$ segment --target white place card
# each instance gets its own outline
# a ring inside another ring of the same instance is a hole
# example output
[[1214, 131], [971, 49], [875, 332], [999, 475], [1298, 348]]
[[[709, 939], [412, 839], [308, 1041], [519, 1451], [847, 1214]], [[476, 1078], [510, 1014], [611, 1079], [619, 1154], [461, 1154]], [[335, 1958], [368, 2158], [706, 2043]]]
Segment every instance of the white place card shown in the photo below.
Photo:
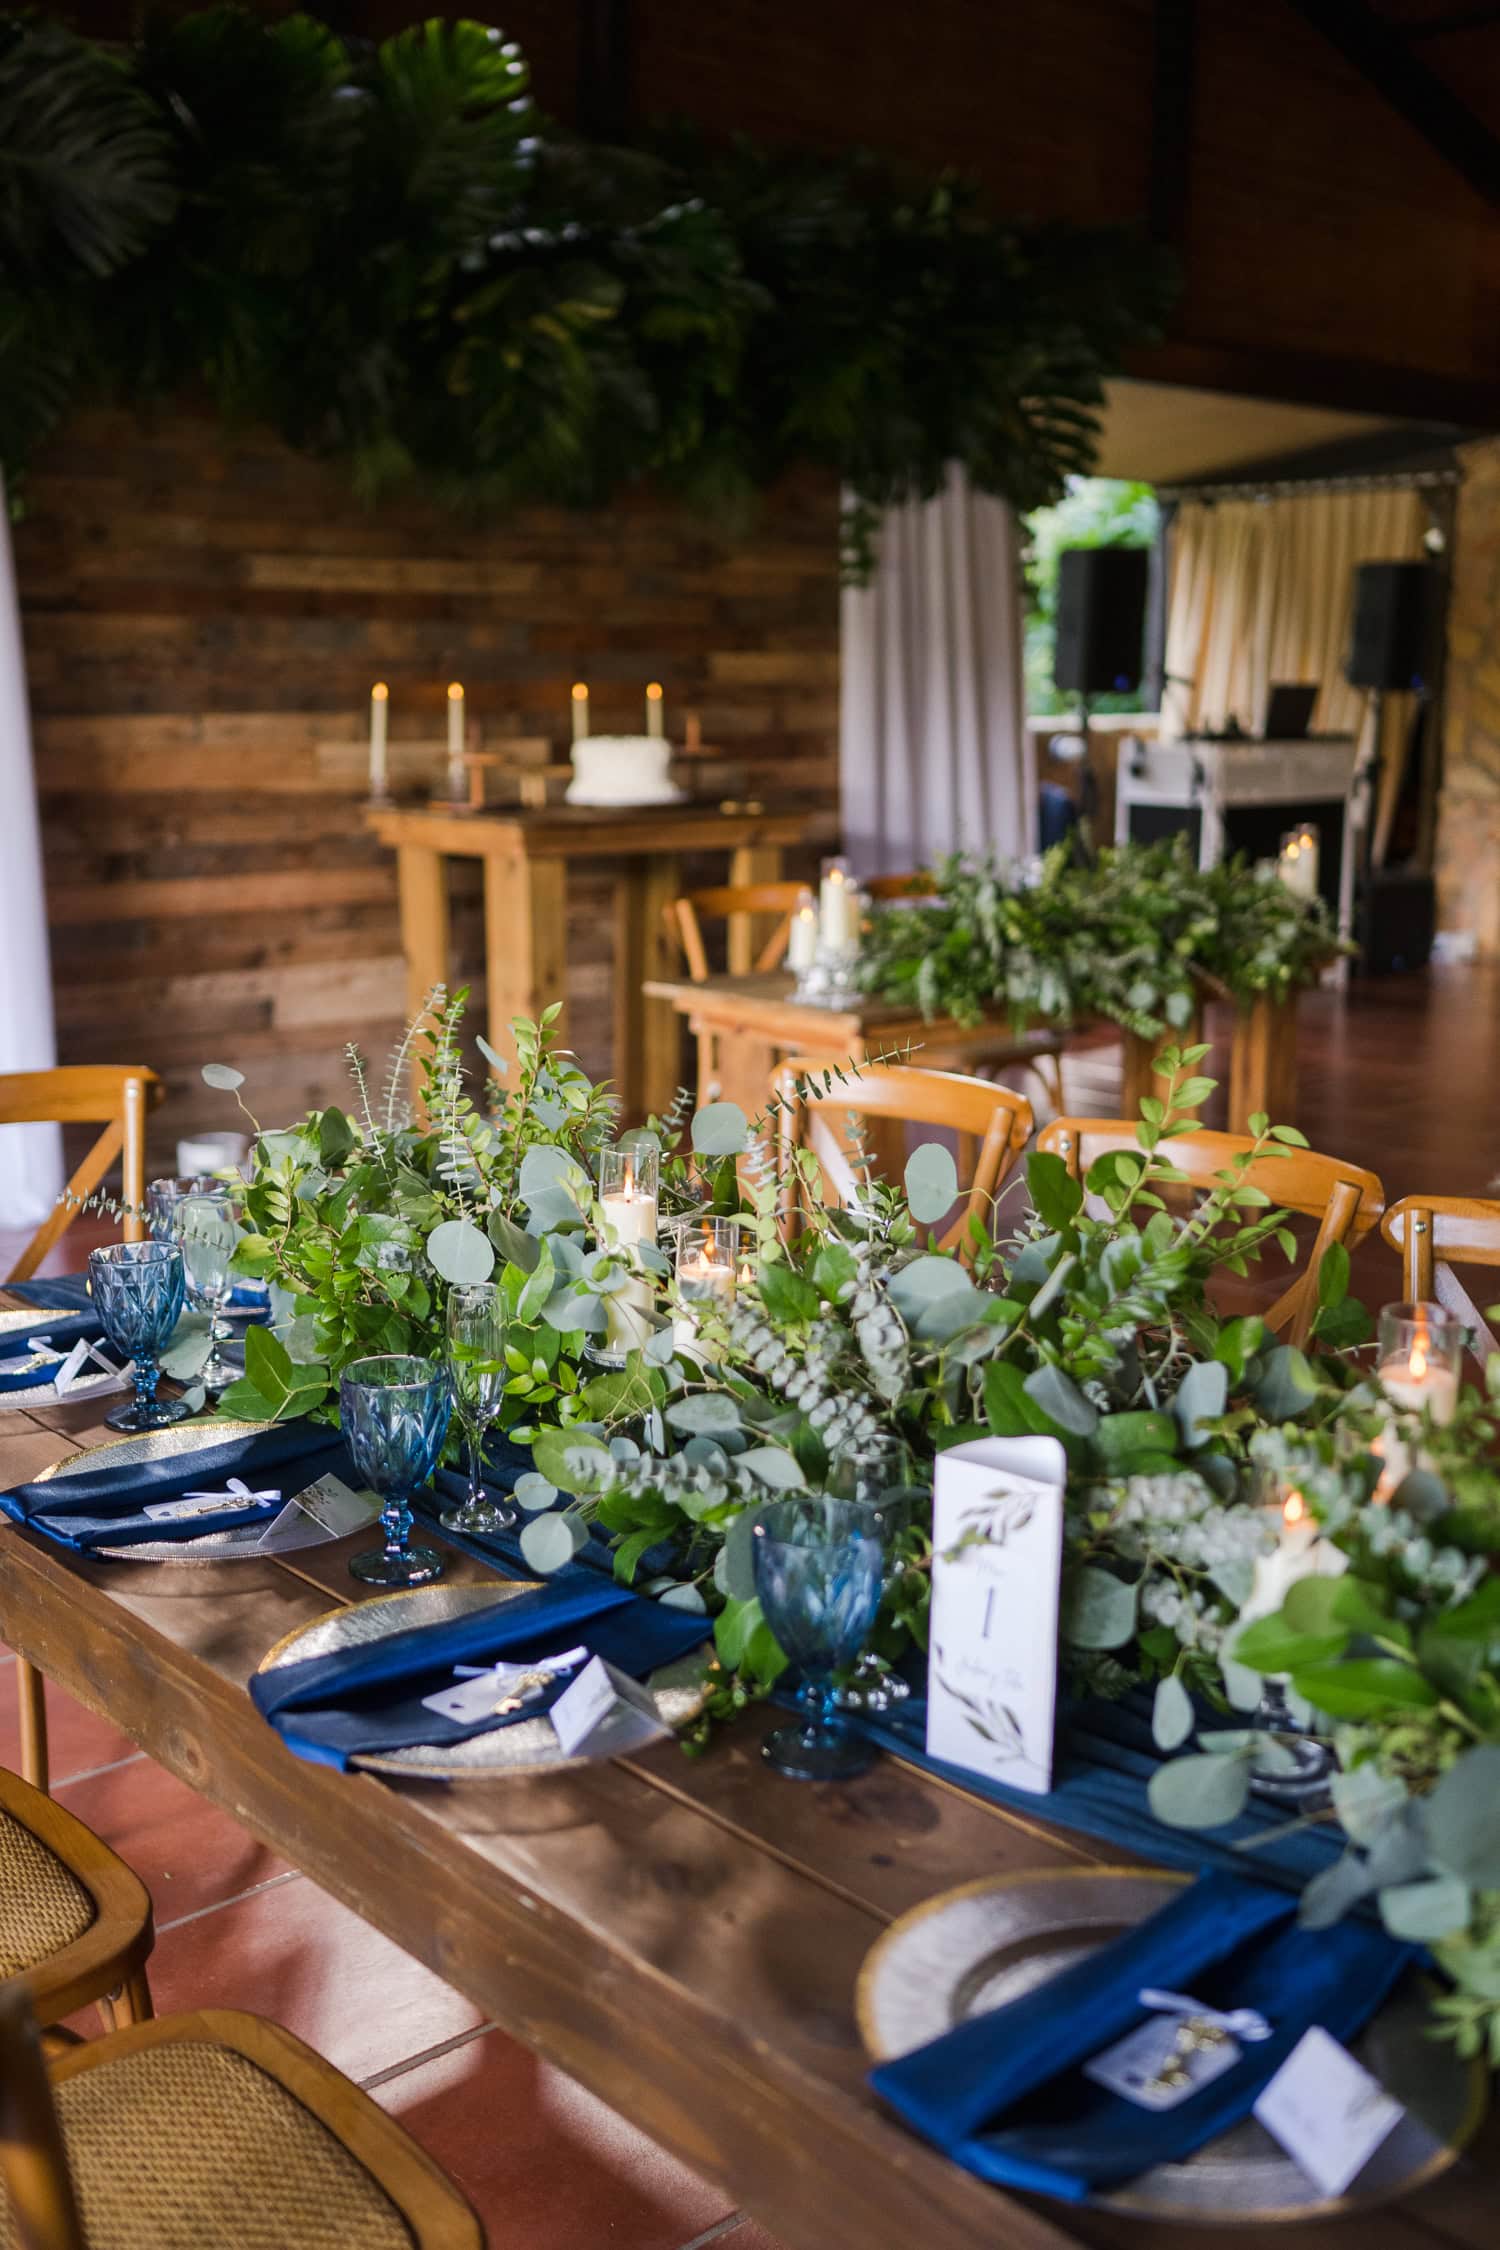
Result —
[[321, 1477], [292, 1497], [267, 1527], [256, 1546], [273, 1553], [291, 1536], [297, 1545], [304, 1544], [308, 1519], [335, 1539], [366, 1528], [381, 1512], [380, 1498], [370, 1490], [355, 1491], [332, 1473]]
[[1254, 2116], [1325, 2196], [1342, 2196], [1406, 2115], [1403, 2107], [1326, 2030], [1316, 2025], [1305, 2034], [1254, 2104]]
[[659, 1718], [650, 1689], [595, 1657], [552, 1707], [551, 1718], [564, 1754], [604, 1758], [625, 1755], [652, 1740], [669, 1737], [672, 1730]]
[[1082, 2065], [1082, 2075], [1137, 2107], [1166, 2112], [1181, 2104], [1241, 2060], [1242, 2048], [1227, 2035], [1215, 2045], [1195, 2047], [1184, 2054], [1178, 2050], [1177, 2037], [1183, 2016], [1156, 2016]]
[[934, 1537], [926, 1746], [928, 1755], [1021, 1790], [1042, 1794], [1051, 1790], [1066, 1457], [1057, 1439], [980, 1439], [938, 1454], [934, 1490]]
[[581, 1647], [527, 1664], [497, 1663], [487, 1667], [455, 1666], [454, 1675], [461, 1685], [444, 1689], [421, 1699], [422, 1707], [454, 1723], [468, 1725], [502, 1713], [502, 1706], [512, 1703], [519, 1708], [543, 1695], [549, 1682], [547, 1675], [561, 1675], [587, 1661], [587, 1649]]
[[[59, 1397], [81, 1392], [93, 1395], [109, 1390], [125, 1388], [133, 1370], [133, 1360], [121, 1367], [108, 1357], [97, 1342], [81, 1337], [54, 1370], [52, 1380]], [[91, 1367], [99, 1372], [86, 1373]]]

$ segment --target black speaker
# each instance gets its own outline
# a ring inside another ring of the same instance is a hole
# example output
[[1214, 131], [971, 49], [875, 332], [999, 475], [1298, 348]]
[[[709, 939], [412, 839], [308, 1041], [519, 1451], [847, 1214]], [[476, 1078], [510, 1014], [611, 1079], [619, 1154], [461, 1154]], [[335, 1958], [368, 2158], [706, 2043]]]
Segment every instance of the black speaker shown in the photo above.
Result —
[[1065, 549], [1059, 556], [1053, 677], [1058, 690], [1085, 695], [1132, 691], [1141, 681], [1150, 552], [1140, 548]]
[[1430, 957], [1436, 920], [1435, 887], [1433, 877], [1413, 868], [1374, 869], [1364, 880], [1358, 907], [1355, 933], [1360, 947], [1359, 967], [1363, 973], [1374, 975], [1414, 970], [1424, 966]]
[[1436, 616], [1436, 573], [1421, 562], [1363, 563], [1355, 571], [1353, 626], [1346, 675], [1351, 685], [1384, 690], [1421, 690], [1427, 682]]

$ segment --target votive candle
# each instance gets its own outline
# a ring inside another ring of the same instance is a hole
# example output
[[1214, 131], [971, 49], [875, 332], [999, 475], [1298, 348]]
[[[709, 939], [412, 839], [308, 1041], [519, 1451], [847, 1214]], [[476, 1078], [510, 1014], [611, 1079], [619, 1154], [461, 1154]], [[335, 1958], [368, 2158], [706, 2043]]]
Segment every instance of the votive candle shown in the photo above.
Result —
[[1320, 849], [1318, 832], [1306, 823], [1283, 835], [1277, 863], [1277, 873], [1281, 883], [1294, 895], [1309, 902], [1319, 896]]
[[842, 859], [833, 859], [824, 868], [820, 890], [820, 934], [822, 945], [831, 953], [840, 954], [850, 951], [857, 931], [856, 908], [846, 864]]
[[674, 1342], [678, 1348], [694, 1352], [701, 1360], [714, 1356], [711, 1348], [700, 1342], [700, 1307], [718, 1307], [732, 1302], [735, 1298], [739, 1250], [740, 1221], [734, 1216], [709, 1215], [693, 1221], [678, 1234], [676, 1280], [679, 1309], [674, 1319]]
[[[1465, 1330], [1441, 1305], [1416, 1302], [1384, 1306], [1379, 1317], [1377, 1379], [1386, 1397], [1395, 1405], [1417, 1412], [1427, 1411], [1437, 1427], [1451, 1423], [1457, 1412]], [[1381, 1433], [1372, 1448], [1385, 1463], [1374, 1497], [1388, 1500], [1414, 1465], [1410, 1450], [1392, 1426]]]
[[1240, 1613], [1240, 1622], [1247, 1623], [1280, 1612], [1291, 1585], [1306, 1576], [1339, 1576], [1348, 1568], [1346, 1553], [1321, 1535], [1321, 1528], [1299, 1491], [1292, 1489], [1277, 1499], [1266, 1511], [1278, 1534], [1276, 1548], [1256, 1559], [1251, 1595]]

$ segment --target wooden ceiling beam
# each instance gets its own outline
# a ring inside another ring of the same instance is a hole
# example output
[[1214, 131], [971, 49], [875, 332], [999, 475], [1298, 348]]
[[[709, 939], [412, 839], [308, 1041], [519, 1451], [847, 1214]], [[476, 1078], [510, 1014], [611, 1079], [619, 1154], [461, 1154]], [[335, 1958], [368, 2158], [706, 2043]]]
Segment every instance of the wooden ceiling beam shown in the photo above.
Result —
[[1404, 35], [1361, 0], [1288, 0], [1291, 5], [1467, 183], [1493, 206], [1500, 207], [1500, 139], [1409, 46]]

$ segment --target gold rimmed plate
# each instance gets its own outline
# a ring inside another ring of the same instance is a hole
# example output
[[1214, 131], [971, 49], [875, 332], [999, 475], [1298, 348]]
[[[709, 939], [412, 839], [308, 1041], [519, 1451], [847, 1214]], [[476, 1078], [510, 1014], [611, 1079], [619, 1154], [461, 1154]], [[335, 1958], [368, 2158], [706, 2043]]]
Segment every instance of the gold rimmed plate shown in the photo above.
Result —
[[[307, 1518], [305, 1531], [283, 1536], [272, 1554], [258, 1544], [275, 1517], [269, 1515], [253, 1523], [179, 1540], [142, 1541], [114, 1546], [96, 1542], [91, 1554], [124, 1561], [192, 1566], [245, 1560], [264, 1562], [331, 1543], [337, 1535]], [[271, 1422], [255, 1423], [214, 1416], [172, 1425], [162, 1429], [136, 1433], [69, 1455], [40, 1472], [35, 1482], [62, 1480], [103, 1466], [187, 1459], [223, 1444], [230, 1436], [251, 1437], [274, 1426]], [[286, 1501], [294, 1497], [294, 1491], [283, 1488]]]
[[[931, 1899], [894, 1922], [872, 1948], [861, 1970], [856, 2003], [861, 2038], [874, 2061], [890, 2060], [1025, 1994], [1159, 1910], [1190, 1878], [1151, 1870], [1105, 1868], [1048, 1871], [982, 1879]], [[1101, 2207], [1136, 2216], [1229, 2224], [1301, 2221], [1375, 2205], [1411, 2191], [1450, 2165], [1482, 2121], [1487, 2095], [1486, 2071], [1430, 2037], [1430, 1989], [1410, 1974], [1350, 2049], [1407, 2110], [1416, 2127], [1400, 2126], [1345, 2197], [1327, 2199], [1252, 2118], [1181, 2162], [1156, 2166], [1124, 2186], [1091, 2199]]]
[[[311, 1621], [273, 1646], [256, 1669], [259, 1673], [368, 1644], [417, 1627], [446, 1623], [535, 1589], [533, 1582], [496, 1580], [482, 1584], [437, 1584], [359, 1601]], [[585, 1765], [588, 1760], [564, 1755], [548, 1715], [519, 1720], [462, 1742], [441, 1746], [414, 1746], [350, 1757], [352, 1767], [395, 1778], [453, 1780], [565, 1771]], [[699, 1715], [706, 1696], [707, 1655], [700, 1650], [657, 1670], [647, 1682], [661, 1722], [675, 1731]]]

